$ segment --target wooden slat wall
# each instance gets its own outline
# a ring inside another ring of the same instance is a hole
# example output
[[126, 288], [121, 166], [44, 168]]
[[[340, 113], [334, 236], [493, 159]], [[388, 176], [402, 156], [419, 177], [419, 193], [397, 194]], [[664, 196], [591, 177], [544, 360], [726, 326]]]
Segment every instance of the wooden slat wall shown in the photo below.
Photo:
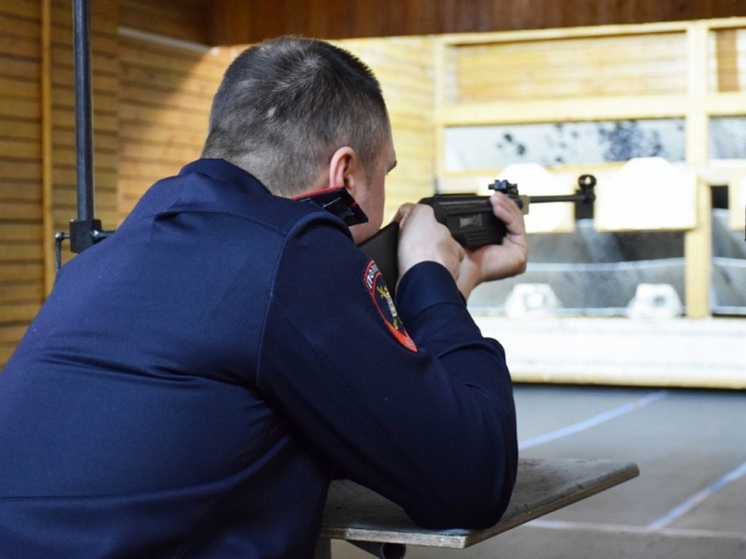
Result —
[[[208, 4], [197, 0], [168, 1], [146, 0], [95, 0], [91, 5], [95, 212], [105, 229], [115, 229], [143, 191], [156, 180], [173, 173], [199, 155], [206, 130], [210, 99], [230, 58], [230, 50], [203, 47]], [[69, 230], [69, 222], [77, 215], [72, 4], [69, 0], [17, 0], [0, 4], [0, 368], [6, 362], [54, 282], [53, 232]], [[48, 65], [44, 65], [42, 45], [48, 36]], [[63, 263], [73, 257], [66, 242], [63, 246]]]
[[[211, 49], [206, 46], [210, 4], [199, 0], [121, 0], [120, 25], [127, 30], [119, 39], [120, 70], [120, 219], [124, 218], [145, 190], [157, 180], [177, 173], [182, 166], [199, 157], [206, 133], [211, 99], [231, 58], [231, 49]], [[145, 32], [141, 37], [130, 31]]]
[[677, 93], [685, 93], [687, 84], [686, 34], [682, 31], [677, 33], [643, 34], [635, 35], [573, 38], [550, 40], [515, 41], [485, 45], [465, 46], [458, 51], [458, 69], [457, 84], [459, 101], [554, 99], [619, 95], [647, 95]]
[[154, 182], [162, 178], [176, 174], [183, 165], [199, 157], [206, 133], [211, 100], [229, 60], [229, 48], [202, 52], [130, 38], [121, 38], [120, 43], [121, 71], [120, 110], [120, 154], [121, 218], [127, 214], [145, 190]]
[[210, 17], [211, 3], [201, 0], [120, 0], [120, 26], [125, 27], [172, 38], [204, 44], [209, 44], [209, 28], [206, 24]]
[[710, 80], [709, 85], [711, 91], [727, 92], [746, 91], [746, 29], [720, 29], [714, 32], [714, 47], [710, 55]]
[[[523, 39], [487, 44], [462, 45], [450, 60], [455, 73], [449, 101], [460, 102], [498, 100], [528, 100], [593, 97], [686, 94], [690, 69], [687, 59], [687, 29], [677, 31], [636, 34], [632, 33], [615, 36], [590, 36], [575, 38]], [[708, 86], [711, 91], [727, 92], [743, 91], [746, 85], [746, 29], [725, 28], [712, 30], [708, 60], [709, 73]]]
[[244, 44], [287, 33], [331, 39], [517, 30], [706, 19], [746, 15], [746, 2], [741, 0], [586, 0], [324, 0], [215, 0], [212, 4], [212, 44]]
[[18, 0], [0, 4], [0, 130], [0, 366], [5, 362], [36, 312], [43, 296], [44, 265], [42, 247], [42, 201], [41, 106], [41, 19], [38, 1]]

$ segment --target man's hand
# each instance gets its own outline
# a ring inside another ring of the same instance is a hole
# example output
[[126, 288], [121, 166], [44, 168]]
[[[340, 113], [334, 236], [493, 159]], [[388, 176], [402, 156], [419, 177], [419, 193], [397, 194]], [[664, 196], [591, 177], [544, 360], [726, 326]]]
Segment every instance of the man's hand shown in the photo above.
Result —
[[517, 275], [524, 272], [526, 268], [528, 251], [523, 213], [513, 200], [501, 193], [495, 192], [490, 199], [493, 209], [494, 215], [506, 225], [506, 234], [501, 245], [489, 245], [473, 250], [466, 251], [466, 256], [461, 262], [458, 275], [454, 275], [459, 289], [464, 297], [468, 298], [473, 288], [485, 281], [501, 279]]
[[394, 220], [399, 222], [399, 239], [398, 252], [399, 278], [403, 277], [410, 268], [423, 261], [435, 261], [446, 267], [457, 282], [461, 271], [461, 263], [465, 256], [465, 252], [459, 243], [454, 240], [448, 228], [437, 221], [430, 206], [419, 204], [404, 204], [398, 210]]

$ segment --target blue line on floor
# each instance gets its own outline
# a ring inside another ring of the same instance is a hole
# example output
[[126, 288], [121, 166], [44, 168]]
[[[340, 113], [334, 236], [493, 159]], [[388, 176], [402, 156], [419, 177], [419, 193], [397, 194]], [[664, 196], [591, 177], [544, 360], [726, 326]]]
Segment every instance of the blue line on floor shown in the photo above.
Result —
[[585, 430], [639, 409], [648, 404], [666, 397], [668, 393], [665, 390], [652, 393], [626, 405], [616, 408], [574, 424], [527, 440], [519, 443], [519, 449], [525, 449], [545, 443]]
[[703, 490], [695, 494], [648, 526], [651, 529], [660, 529], [665, 527], [686, 514], [699, 504], [717, 492], [746, 474], [746, 461], [739, 467], [725, 475]]

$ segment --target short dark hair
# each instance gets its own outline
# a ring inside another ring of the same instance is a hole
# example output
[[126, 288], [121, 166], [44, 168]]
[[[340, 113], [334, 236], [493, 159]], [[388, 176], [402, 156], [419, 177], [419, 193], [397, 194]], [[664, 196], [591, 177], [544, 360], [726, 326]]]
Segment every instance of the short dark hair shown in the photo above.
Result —
[[380, 85], [370, 68], [349, 52], [324, 41], [285, 36], [248, 48], [231, 63], [213, 100], [208, 134], [202, 157], [226, 159], [254, 175], [274, 194], [293, 195], [308, 189], [338, 148], [347, 145], [356, 150], [367, 175], [371, 173], [385, 141], [390, 137], [390, 124]]

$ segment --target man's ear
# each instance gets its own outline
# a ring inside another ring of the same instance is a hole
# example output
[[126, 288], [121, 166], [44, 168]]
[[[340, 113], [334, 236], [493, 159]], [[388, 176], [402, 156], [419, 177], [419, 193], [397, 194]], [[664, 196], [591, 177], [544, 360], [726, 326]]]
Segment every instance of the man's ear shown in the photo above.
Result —
[[357, 189], [361, 187], [360, 175], [362, 168], [359, 157], [352, 147], [344, 146], [335, 151], [331, 159], [329, 170], [329, 187], [335, 187], [344, 186], [354, 196]]

